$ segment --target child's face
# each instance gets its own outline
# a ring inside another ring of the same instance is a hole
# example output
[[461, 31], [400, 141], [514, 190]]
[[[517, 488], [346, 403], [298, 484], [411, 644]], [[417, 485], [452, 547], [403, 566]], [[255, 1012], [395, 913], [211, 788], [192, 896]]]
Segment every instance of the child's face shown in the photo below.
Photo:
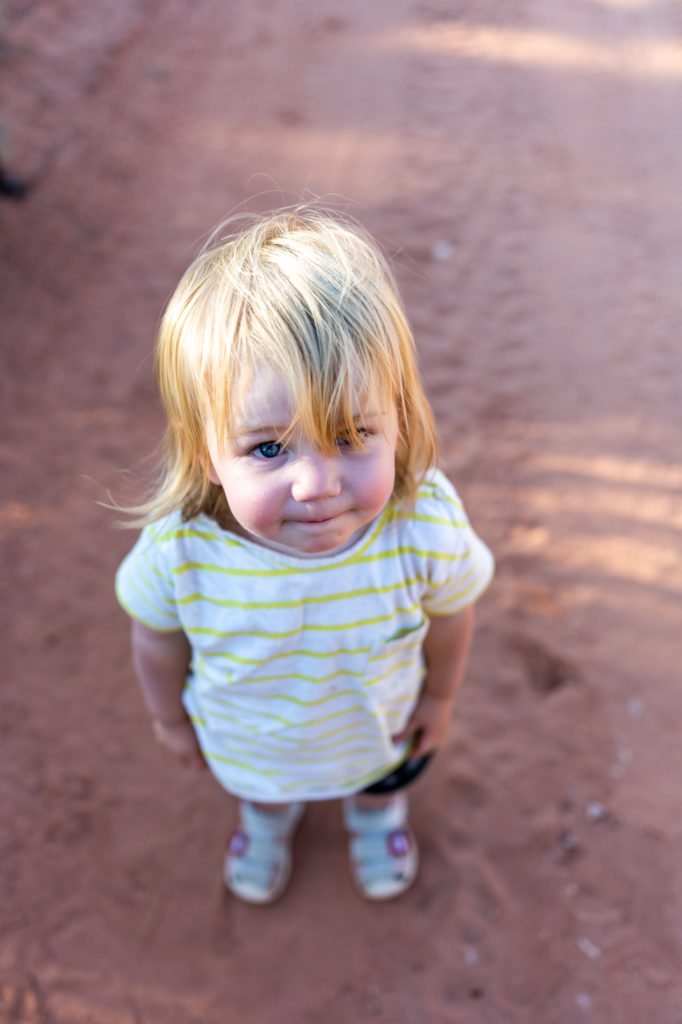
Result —
[[284, 446], [276, 441], [285, 433], [295, 414], [286, 386], [267, 368], [254, 374], [235, 429], [221, 450], [212, 427], [207, 430], [210, 481], [222, 485], [233, 516], [246, 535], [267, 547], [303, 555], [317, 555], [350, 546], [383, 509], [393, 492], [398, 424], [396, 409], [372, 394], [364, 412], [357, 421], [366, 449], [354, 449], [341, 438], [336, 453], [322, 453], [313, 439], [296, 430]]

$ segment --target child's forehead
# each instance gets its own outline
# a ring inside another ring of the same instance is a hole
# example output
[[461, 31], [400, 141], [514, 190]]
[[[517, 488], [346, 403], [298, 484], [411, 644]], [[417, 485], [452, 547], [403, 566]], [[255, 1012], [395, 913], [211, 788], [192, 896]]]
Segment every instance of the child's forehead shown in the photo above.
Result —
[[[230, 416], [229, 433], [236, 435], [274, 428], [282, 434], [289, 430], [300, 416], [302, 403], [316, 401], [313, 395], [297, 390], [295, 383], [288, 381], [285, 375], [276, 368], [262, 364], [242, 373], [235, 392], [232, 397], [232, 412]], [[367, 381], [357, 380], [352, 382], [352, 416], [358, 416], [369, 413], [382, 414], [387, 404], [377, 378]]]
[[287, 427], [294, 420], [296, 404], [293, 391], [287, 384], [283, 376], [267, 366], [260, 366], [243, 375], [236, 395], [233, 400], [236, 407], [231, 417], [232, 430], [236, 433], [243, 433], [263, 427], [282, 426]]

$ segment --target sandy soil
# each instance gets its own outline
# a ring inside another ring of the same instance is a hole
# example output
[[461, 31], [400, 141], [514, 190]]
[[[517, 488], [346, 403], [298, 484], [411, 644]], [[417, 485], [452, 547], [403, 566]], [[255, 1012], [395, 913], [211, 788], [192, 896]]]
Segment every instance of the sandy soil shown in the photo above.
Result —
[[[0, 686], [0, 1020], [14, 1024], [345, 1024], [349, 1021], [677, 1024], [682, 1020], [682, 807], [680, 725], [682, 318], [682, 14], [676, 0], [249, 0], [103, 0], [99, 2], [5, 0], [0, 95], [6, 162], [34, 182], [25, 203], [0, 201], [2, 280], [2, 494], [4, 669]], [[391, 906], [365, 906], [351, 891], [338, 806], [314, 805], [299, 834], [293, 883], [282, 903], [265, 911], [239, 905], [221, 891], [220, 864], [235, 807], [210, 779], [183, 773], [152, 741], [127, 658], [127, 621], [114, 602], [111, 577], [131, 539], [97, 503], [155, 445], [161, 426], [149, 359], [157, 313], [206, 231], [239, 203], [262, 208], [300, 197], [308, 189], [363, 219], [393, 257], [421, 350], [426, 383], [440, 423], [444, 460], [499, 563], [497, 581], [480, 606], [477, 642], [449, 742], [414, 793], [413, 821], [421, 837], [423, 872], [413, 891]]]

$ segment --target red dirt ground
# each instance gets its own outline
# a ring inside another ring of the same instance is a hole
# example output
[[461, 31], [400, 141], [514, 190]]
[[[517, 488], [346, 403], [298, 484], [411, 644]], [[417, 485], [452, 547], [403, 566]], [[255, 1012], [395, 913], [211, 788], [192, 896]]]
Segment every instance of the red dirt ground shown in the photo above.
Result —
[[[0, 86], [5, 162], [34, 185], [25, 202], [0, 201], [3, 486], [0, 501], [5, 668], [0, 686], [0, 1019], [9, 1024], [345, 1024], [349, 1021], [455, 1024], [681, 1024], [682, 804], [680, 737], [682, 322], [682, 14], [675, 0], [256, 0], [106, 0], [90, 5], [68, 0], [5, 0]], [[240, 204], [271, 208], [312, 192], [362, 219], [395, 261], [441, 431], [444, 462], [499, 562], [496, 582], [480, 606], [477, 641], [447, 747], [414, 791], [413, 818], [422, 846], [422, 875], [412, 892], [390, 906], [366, 906], [351, 891], [338, 805], [312, 806], [297, 841], [294, 878], [284, 901], [268, 910], [239, 905], [221, 890], [220, 863], [235, 807], [209, 778], [185, 773], [153, 743], [128, 659], [126, 622], [111, 589], [115, 567], [133, 540], [99, 504], [156, 445], [162, 422], [151, 379], [150, 357], [156, 317], [207, 230]]]

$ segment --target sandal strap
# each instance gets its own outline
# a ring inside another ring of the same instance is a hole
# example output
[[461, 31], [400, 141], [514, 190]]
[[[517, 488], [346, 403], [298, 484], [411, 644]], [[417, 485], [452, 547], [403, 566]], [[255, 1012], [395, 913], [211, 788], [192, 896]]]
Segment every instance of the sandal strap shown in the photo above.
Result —
[[291, 842], [305, 806], [302, 802], [288, 805], [280, 811], [265, 811], [247, 802], [241, 802], [240, 807], [240, 826], [231, 838], [225, 860], [224, 877], [228, 888], [243, 899], [257, 903], [267, 903], [277, 898], [283, 891], [287, 884], [291, 868]]
[[407, 800], [404, 794], [397, 794], [389, 804], [375, 810], [359, 810], [351, 799], [344, 802], [344, 817], [351, 834], [349, 844], [352, 874], [357, 888], [368, 899], [387, 899], [399, 895], [409, 887], [416, 877], [418, 865], [418, 852], [415, 840], [407, 822]]

